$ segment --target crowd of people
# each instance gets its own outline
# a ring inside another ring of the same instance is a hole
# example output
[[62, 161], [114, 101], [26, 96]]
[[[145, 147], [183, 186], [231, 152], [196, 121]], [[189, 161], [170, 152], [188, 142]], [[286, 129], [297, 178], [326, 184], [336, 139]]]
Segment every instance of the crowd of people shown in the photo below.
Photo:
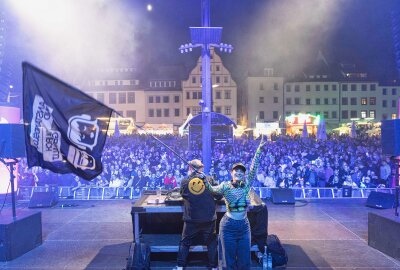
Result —
[[[307, 138], [283, 136], [276, 137], [274, 141], [268, 141], [264, 147], [260, 159], [260, 163], [253, 186], [258, 187], [279, 187], [283, 188], [302, 187], [337, 187], [350, 186], [357, 188], [393, 187], [394, 183], [396, 164], [390, 157], [382, 154], [380, 137], [359, 136], [358, 138], [330, 135], [326, 141], [318, 141], [312, 138]], [[161, 136], [157, 138], [177, 153], [174, 153], [151, 136], [147, 135], [128, 135], [116, 137], [109, 137], [104, 148], [102, 157], [103, 173], [91, 181], [87, 181], [71, 174], [56, 174], [39, 167], [28, 168], [25, 161], [21, 162], [19, 168], [20, 177], [18, 186], [44, 186], [49, 185], [70, 186], [75, 189], [84, 186], [101, 187], [132, 188], [140, 191], [146, 189], [153, 190], [158, 188], [171, 189], [179, 186], [187, 171], [187, 165], [180, 157], [186, 160], [201, 159], [201, 148], [189, 148], [188, 138], [171, 135]], [[248, 168], [259, 141], [246, 137], [234, 139], [232, 143], [219, 143], [213, 144], [211, 169], [210, 174], [220, 183], [231, 180], [230, 165], [240, 161]]]

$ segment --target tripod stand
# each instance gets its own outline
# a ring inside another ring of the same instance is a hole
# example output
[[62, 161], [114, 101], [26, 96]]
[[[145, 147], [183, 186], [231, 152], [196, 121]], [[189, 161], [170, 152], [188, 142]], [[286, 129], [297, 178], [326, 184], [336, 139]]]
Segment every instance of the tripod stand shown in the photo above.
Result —
[[15, 195], [14, 182], [15, 178], [14, 173], [14, 164], [15, 166], [18, 162], [18, 160], [16, 159], [11, 159], [7, 160], [2, 158], [0, 158], [0, 162], [4, 164], [7, 168], [8, 167], [10, 174], [11, 189], [12, 207], [12, 211], [14, 221], [16, 217], [15, 200]]

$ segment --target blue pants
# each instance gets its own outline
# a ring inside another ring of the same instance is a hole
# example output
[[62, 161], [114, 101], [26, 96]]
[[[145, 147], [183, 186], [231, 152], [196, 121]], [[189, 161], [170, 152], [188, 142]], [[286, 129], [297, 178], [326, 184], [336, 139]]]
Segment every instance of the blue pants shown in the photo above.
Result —
[[251, 267], [251, 255], [250, 250], [251, 246], [250, 225], [247, 217], [242, 220], [235, 220], [228, 217], [225, 214], [221, 220], [219, 229], [222, 252], [222, 261], [223, 269], [230, 270], [249, 270]]

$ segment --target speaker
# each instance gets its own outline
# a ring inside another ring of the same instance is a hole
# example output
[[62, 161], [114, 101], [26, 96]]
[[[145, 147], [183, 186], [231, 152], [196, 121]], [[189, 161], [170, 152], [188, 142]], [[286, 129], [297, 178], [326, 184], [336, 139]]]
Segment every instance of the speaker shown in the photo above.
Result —
[[395, 119], [391, 120], [383, 120], [381, 123], [381, 137], [382, 153], [386, 155], [395, 156], [399, 156], [400, 154], [400, 119]]
[[21, 124], [0, 124], [0, 158], [18, 158], [26, 156], [25, 151], [24, 127], [22, 124]]
[[372, 191], [368, 197], [366, 204], [366, 206], [376, 208], [383, 209], [387, 209], [394, 208], [395, 200], [395, 196], [394, 194], [379, 192]]
[[295, 204], [294, 192], [293, 189], [283, 189], [277, 188], [275, 189], [271, 189], [272, 193], [272, 202], [275, 204]]
[[32, 196], [29, 203], [28, 208], [43, 208], [50, 207], [54, 206], [57, 202], [57, 198], [55, 193], [51, 192], [34, 192], [32, 195]]
[[11, 216], [7, 217], [2, 217], [0, 220], [0, 261], [9, 261], [14, 259], [42, 244], [42, 235], [41, 212], [33, 213], [26, 213], [20, 212], [15, 219]]

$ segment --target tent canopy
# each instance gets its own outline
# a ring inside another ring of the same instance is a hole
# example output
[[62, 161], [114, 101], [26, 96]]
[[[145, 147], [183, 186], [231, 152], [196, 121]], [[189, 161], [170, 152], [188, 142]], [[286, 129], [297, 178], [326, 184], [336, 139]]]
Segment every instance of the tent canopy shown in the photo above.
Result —
[[[211, 126], [222, 126], [233, 125], [234, 128], [237, 128], [237, 126], [231, 119], [224, 115], [219, 113], [213, 112], [211, 112]], [[201, 126], [202, 124], [202, 114], [198, 114], [188, 121], [184, 127], [185, 128], [187, 128], [187, 126]]]

